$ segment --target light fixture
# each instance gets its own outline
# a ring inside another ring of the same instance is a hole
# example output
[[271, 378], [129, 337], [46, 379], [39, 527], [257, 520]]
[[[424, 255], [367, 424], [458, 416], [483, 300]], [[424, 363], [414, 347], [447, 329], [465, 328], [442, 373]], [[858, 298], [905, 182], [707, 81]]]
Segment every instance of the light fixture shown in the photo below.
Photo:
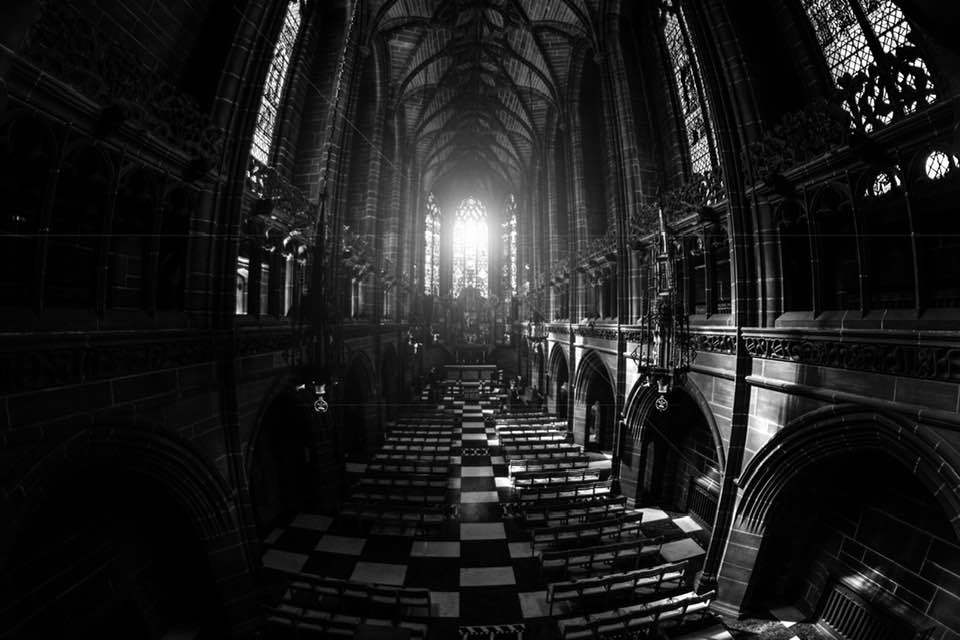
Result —
[[315, 381], [301, 384], [295, 387], [295, 390], [314, 394], [313, 408], [316, 413], [325, 414], [329, 409], [329, 404], [325, 398], [326, 392], [326, 384]]
[[669, 409], [668, 397], [675, 386], [681, 384], [695, 356], [690, 337], [688, 317], [683, 301], [677, 290], [673, 266], [675, 243], [670, 242], [661, 205], [658, 209], [660, 232], [660, 252], [657, 258], [655, 280], [657, 288], [657, 297], [642, 318], [639, 340], [630, 355], [641, 377], [641, 385], [645, 387], [656, 385], [658, 395], [654, 405], [658, 411], [664, 412]]

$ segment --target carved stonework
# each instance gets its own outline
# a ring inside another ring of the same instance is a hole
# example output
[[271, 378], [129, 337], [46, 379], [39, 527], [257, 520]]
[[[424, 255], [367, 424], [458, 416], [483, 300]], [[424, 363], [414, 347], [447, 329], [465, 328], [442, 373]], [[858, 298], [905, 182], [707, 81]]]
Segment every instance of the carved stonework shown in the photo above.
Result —
[[708, 352], [732, 355], [736, 354], [737, 338], [735, 335], [725, 334], [694, 334], [690, 336], [694, 347], [697, 352]]
[[582, 337], [614, 341], [618, 340], [618, 331], [615, 329], [600, 328], [592, 327], [575, 327], [575, 334]]
[[[219, 354], [228, 353], [232, 348], [233, 334], [225, 333], [219, 336], [172, 336], [164, 339], [138, 342], [116, 340], [99, 344], [82, 343], [72, 347], [53, 349], [41, 348], [0, 351], [0, 393], [13, 393], [86, 383], [217, 361]], [[246, 356], [262, 353], [296, 350], [303, 346], [305, 339], [286, 330], [281, 332], [253, 332], [239, 336], [236, 345], [237, 355]]]
[[126, 47], [106, 37], [90, 18], [63, 2], [48, 2], [30, 37], [25, 53], [28, 58], [49, 74], [100, 104], [114, 122], [126, 124], [208, 163], [214, 162], [220, 155], [223, 142], [223, 131], [213, 126], [208, 116], [200, 111], [196, 103]]
[[569, 327], [564, 324], [552, 324], [548, 326], [548, 332], [559, 335], [569, 335]]
[[751, 357], [891, 375], [960, 382], [960, 347], [932, 346], [926, 347], [903, 344], [882, 344], [811, 340], [795, 338], [760, 336], [743, 337], [744, 348]]

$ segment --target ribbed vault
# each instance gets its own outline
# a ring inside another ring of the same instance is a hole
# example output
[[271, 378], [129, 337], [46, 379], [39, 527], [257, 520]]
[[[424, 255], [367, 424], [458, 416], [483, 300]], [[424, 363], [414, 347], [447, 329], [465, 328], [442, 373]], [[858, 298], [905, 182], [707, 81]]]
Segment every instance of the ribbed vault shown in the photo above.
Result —
[[509, 188], [519, 190], [539, 148], [551, 115], [564, 100], [572, 52], [578, 43], [590, 39], [589, 13], [583, 0], [385, 0], [371, 3], [371, 31], [385, 41], [394, 107], [403, 114], [407, 138], [414, 146], [427, 190], [446, 177], [483, 168]]

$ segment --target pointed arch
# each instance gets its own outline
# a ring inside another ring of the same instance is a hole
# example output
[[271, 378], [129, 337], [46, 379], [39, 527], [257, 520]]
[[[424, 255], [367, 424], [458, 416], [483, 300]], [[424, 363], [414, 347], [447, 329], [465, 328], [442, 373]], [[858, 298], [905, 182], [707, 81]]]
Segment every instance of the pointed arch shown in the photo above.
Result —
[[603, 360], [596, 351], [590, 350], [584, 350], [577, 364], [574, 387], [575, 393], [575, 398], [578, 403], [585, 401], [587, 387], [593, 379], [595, 375], [599, 375], [609, 384], [611, 391], [615, 394], [616, 388], [614, 382], [615, 378]]
[[[639, 444], [643, 434], [643, 426], [654, 408], [654, 403], [659, 395], [654, 388], [642, 386], [638, 380], [633, 386], [627, 397], [624, 407], [624, 412], [626, 428], [624, 431], [622, 452], [626, 452], [631, 444]], [[711, 433], [716, 450], [717, 458], [721, 471], [726, 470], [726, 455], [723, 439], [709, 403], [700, 391], [698, 387], [689, 380], [684, 380], [683, 384], [675, 388], [674, 393], [685, 393], [699, 410]]]
[[960, 539], [960, 496], [951, 488], [960, 486], [960, 459], [955, 448], [938, 436], [934, 430], [899, 416], [881, 413], [855, 405], [835, 405], [813, 411], [791, 422], [773, 437], [748, 463], [738, 481], [742, 494], [735, 516], [736, 527], [757, 534], [764, 532], [773, 505], [780, 494], [798, 474], [812, 465], [830, 457], [855, 450], [859, 452], [874, 451], [884, 453], [897, 460], [913, 473], [934, 497]]

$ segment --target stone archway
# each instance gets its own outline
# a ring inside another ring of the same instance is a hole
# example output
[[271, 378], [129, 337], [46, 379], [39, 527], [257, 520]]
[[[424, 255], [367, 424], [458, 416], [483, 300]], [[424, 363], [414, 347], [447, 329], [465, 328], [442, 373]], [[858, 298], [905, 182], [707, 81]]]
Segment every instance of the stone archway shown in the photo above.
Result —
[[312, 408], [290, 393], [282, 393], [274, 398], [266, 409], [252, 443], [249, 455], [248, 472], [250, 490], [258, 532], [261, 539], [273, 529], [297, 513], [312, 509], [319, 501], [315, 467], [314, 432], [315, 428]]
[[719, 587], [722, 608], [743, 612], [791, 604], [828, 623], [836, 599], [853, 602], [872, 622], [894, 630], [893, 637], [912, 637], [918, 629], [956, 624], [955, 604], [960, 598], [960, 590], [942, 582], [940, 571], [960, 558], [960, 510], [957, 493], [942, 488], [960, 486], [956, 463], [943, 455], [950, 450], [932, 429], [850, 406], [818, 410], [784, 428], [754, 456], [740, 479], [741, 493], [733, 529], [720, 572]]
[[562, 347], [558, 344], [554, 344], [550, 357], [551, 387], [548, 391], [553, 401], [552, 409], [559, 419], [566, 419], [568, 415], [569, 389], [569, 369], [568, 362]]
[[341, 414], [343, 419], [341, 440], [344, 444], [344, 451], [349, 456], [364, 457], [376, 447], [380, 432], [377, 416], [377, 409], [374, 396], [376, 379], [373, 368], [368, 357], [361, 352], [352, 359], [344, 377]]
[[82, 430], [41, 459], [19, 482], [26, 509], [9, 520], [10, 544], [2, 550], [0, 594], [5, 604], [0, 617], [0, 635], [7, 637], [159, 637], [176, 630], [206, 638], [243, 634], [254, 592], [249, 562], [225, 485], [216, 472], [184, 443], [161, 432], [130, 427], [93, 427]]
[[391, 344], [386, 346], [381, 357], [380, 374], [380, 383], [381, 399], [384, 409], [384, 416], [386, 420], [394, 420], [399, 413], [402, 393], [404, 386], [400, 364], [395, 347]]
[[574, 437], [576, 442], [582, 442], [587, 450], [603, 451], [608, 452], [613, 451], [615, 430], [617, 419], [615, 406], [615, 386], [609, 370], [595, 351], [587, 351], [580, 359], [577, 367], [575, 389]]
[[722, 440], [708, 404], [693, 384], [687, 382], [670, 393], [668, 410], [660, 411], [655, 408], [655, 400], [659, 395], [655, 390], [636, 385], [627, 402], [626, 423], [620, 450], [620, 483], [623, 494], [637, 503], [690, 514], [705, 530], [712, 530], [715, 520], [725, 460]]

